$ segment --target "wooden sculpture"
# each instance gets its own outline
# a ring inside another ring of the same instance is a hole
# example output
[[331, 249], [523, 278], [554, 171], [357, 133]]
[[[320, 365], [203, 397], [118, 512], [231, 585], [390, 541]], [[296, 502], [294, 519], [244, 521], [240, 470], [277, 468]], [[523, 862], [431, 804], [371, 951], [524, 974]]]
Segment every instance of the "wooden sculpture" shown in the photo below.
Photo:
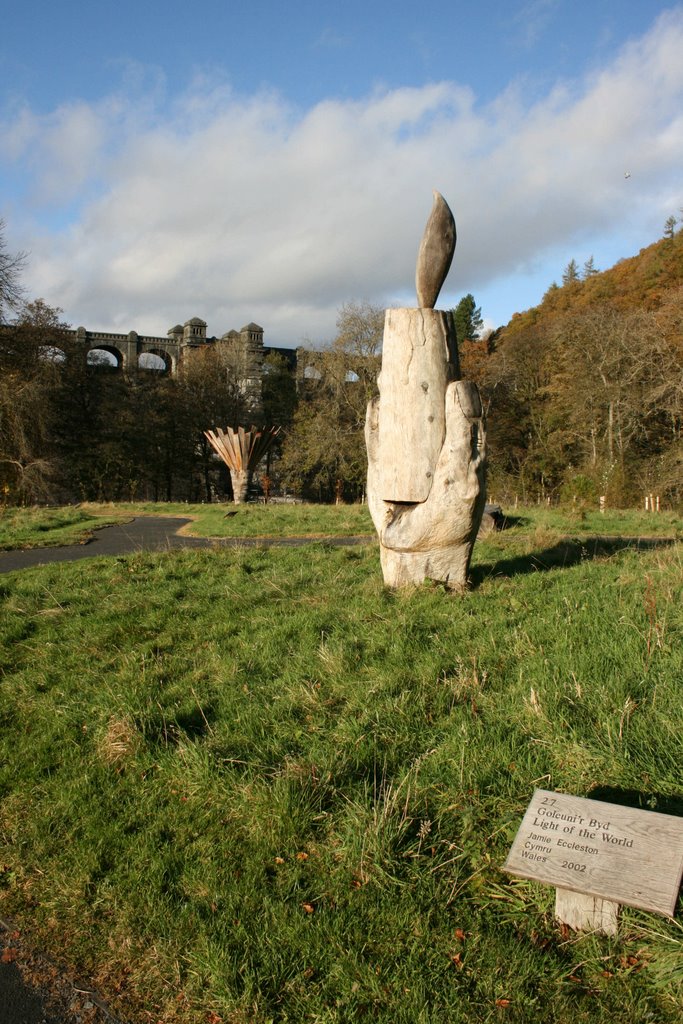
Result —
[[380, 554], [385, 583], [391, 587], [420, 583], [427, 578], [442, 581], [449, 589], [460, 590], [466, 587], [471, 556], [485, 504], [485, 424], [477, 385], [461, 379], [453, 313], [433, 309], [453, 258], [456, 240], [455, 222], [446, 201], [435, 191], [433, 207], [419, 249], [416, 274], [418, 308], [388, 309], [385, 316], [382, 363], [378, 384], [380, 395], [368, 405], [365, 430], [368, 455], [368, 504], [380, 541]]
[[259, 429], [253, 426], [248, 431], [241, 427], [235, 430], [229, 427], [224, 431], [217, 427], [215, 431], [208, 430], [204, 433], [210, 444], [228, 467], [231, 478], [235, 503], [240, 504], [246, 501], [249, 485], [254, 471], [277, 437], [281, 428], [277, 427]]

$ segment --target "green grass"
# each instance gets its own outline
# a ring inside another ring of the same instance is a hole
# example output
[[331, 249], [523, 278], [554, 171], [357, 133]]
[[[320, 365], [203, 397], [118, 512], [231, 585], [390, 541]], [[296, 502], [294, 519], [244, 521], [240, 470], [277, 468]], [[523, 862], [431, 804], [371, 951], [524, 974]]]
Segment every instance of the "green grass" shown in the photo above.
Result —
[[517, 510], [510, 508], [505, 509], [506, 514], [512, 518], [519, 517], [528, 524], [532, 523], [537, 526], [578, 536], [587, 534], [606, 535], [655, 536], [670, 535], [681, 539], [683, 535], [683, 517], [680, 512], [670, 511], [655, 513], [629, 509], [607, 509], [604, 514], [597, 511], [574, 510], [570, 507], [549, 508], [541, 506], [521, 507]]
[[366, 505], [274, 504], [249, 504], [237, 506], [231, 503], [205, 505], [174, 503], [135, 503], [101, 505], [90, 503], [84, 507], [96, 514], [110, 514], [125, 511], [133, 515], [147, 514], [189, 516], [193, 521], [187, 532], [200, 537], [238, 537], [349, 536], [375, 533]]
[[7, 550], [82, 543], [88, 539], [94, 529], [122, 521], [130, 517], [116, 512], [113, 506], [101, 515], [94, 515], [82, 507], [45, 507], [35, 506], [28, 508], [0, 507], [0, 550]]
[[95, 530], [107, 525], [128, 521], [135, 516], [153, 515], [192, 518], [192, 524], [184, 530], [192, 536], [221, 538], [298, 537], [314, 537], [372, 535], [374, 529], [366, 506], [251, 504], [237, 507], [231, 504], [133, 503], [85, 503], [77, 507], [47, 508], [36, 506], [28, 508], [0, 508], [0, 550], [51, 546], [86, 542]]
[[476, 546], [473, 591], [458, 599], [432, 585], [393, 594], [383, 588], [376, 547], [183, 551], [47, 566], [0, 577], [1, 713], [0, 906], [49, 950], [91, 975], [119, 1012], [132, 1020], [245, 1024], [372, 1021], [400, 1024], [512, 1021], [520, 1024], [679, 1021], [683, 1010], [683, 929], [676, 922], [624, 908], [619, 938], [566, 934], [552, 921], [553, 890], [506, 876], [500, 869], [535, 786], [616, 800], [640, 797], [643, 806], [680, 814], [683, 753], [683, 568], [680, 543], [645, 548], [566, 541], [550, 521], [523, 523]]
[[[188, 517], [193, 521], [184, 531], [199, 537], [269, 538], [375, 535], [367, 506], [252, 504], [237, 507], [231, 504], [135, 503], [85, 503], [79, 507], [55, 508], [0, 509], [0, 549], [6, 549], [76, 543], [86, 540], [95, 529], [140, 515], [154, 515]], [[521, 529], [549, 530], [577, 537], [592, 535], [645, 536], [683, 536], [683, 518], [675, 513], [665, 512], [655, 515], [632, 511], [609, 510], [606, 514], [535, 507], [505, 510], [513, 521], [518, 521]]]

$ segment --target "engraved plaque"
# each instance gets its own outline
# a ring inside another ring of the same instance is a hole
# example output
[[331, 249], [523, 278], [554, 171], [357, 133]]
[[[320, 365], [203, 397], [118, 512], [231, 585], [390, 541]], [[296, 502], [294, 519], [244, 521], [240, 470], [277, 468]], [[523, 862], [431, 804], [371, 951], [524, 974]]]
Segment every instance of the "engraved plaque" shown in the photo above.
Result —
[[683, 818], [542, 790], [535, 790], [503, 869], [508, 873], [603, 899], [672, 917], [675, 907], [683, 873]]

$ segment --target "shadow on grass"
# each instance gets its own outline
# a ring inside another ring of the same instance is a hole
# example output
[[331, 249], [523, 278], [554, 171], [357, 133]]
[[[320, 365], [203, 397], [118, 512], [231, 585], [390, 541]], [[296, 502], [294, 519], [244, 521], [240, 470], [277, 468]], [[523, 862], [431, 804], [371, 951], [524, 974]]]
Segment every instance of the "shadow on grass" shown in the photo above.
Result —
[[138, 718], [135, 723], [137, 728], [145, 737], [148, 742], [163, 747], [176, 746], [185, 740], [200, 740], [213, 730], [211, 725], [216, 719], [216, 711], [213, 705], [209, 704], [196, 707], [167, 714], [159, 704], [159, 712], [143, 720]]
[[554, 569], [559, 567], [568, 568], [587, 560], [608, 557], [625, 550], [649, 550], [671, 546], [676, 542], [670, 538], [650, 538], [594, 536], [580, 539], [565, 539], [546, 549], [526, 555], [521, 555], [491, 563], [478, 564], [472, 567], [470, 576], [472, 589], [478, 588], [488, 577], [509, 577]]
[[599, 786], [587, 793], [589, 798], [614, 804], [638, 809], [651, 810], [680, 817], [683, 816], [683, 796], [669, 796], [656, 793], [646, 793], [636, 790], [628, 790], [607, 786]]
[[505, 514], [501, 519], [499, 524], [497, 527], [498, 530], [508, 530], [516, 527], [529, 526], [532, 522], [528, 517], [520, 516], [516, 516]]

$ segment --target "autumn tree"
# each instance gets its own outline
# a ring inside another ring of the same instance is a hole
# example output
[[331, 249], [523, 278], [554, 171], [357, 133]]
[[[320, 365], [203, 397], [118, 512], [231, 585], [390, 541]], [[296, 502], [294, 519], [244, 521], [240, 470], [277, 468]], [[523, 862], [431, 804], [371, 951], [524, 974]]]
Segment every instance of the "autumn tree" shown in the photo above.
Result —
[[585, 313], [568, 317], [558, 322], [553, 333], [553, 372], [546, 391], [568, 444], [567, 453], [574, 465], [579, 465], [596, 480], [602, 493], [617, 504], [634, 499], [640, 468], [665, 452], [680, 433], [680, 394], [681, 362], [674, 336], [663, 327], [662, 317], [645, 310], [624, 312], [606, 307], [595, 307]]
[[649, 342], [646, 363], [642, 366], [644, 415], [647, 428], [645, 443], [641, 446], [636, 471], [641, 490], [657, 492], [677, 505], [683, 501], [683, 286], [668, 292], [657, 310], [647, 314], [647, 338]]
[[24, 305], [11, 323], [2, 325], [0, 329], [0, 486], [7, 501], [16, 502], [47, 500], [55, 494], [56, 474], [54, 425], [60, 380], [71, 351], [66, 326], [61, 320], [61, 310], [51, 308], [41, 299]]
[[[366, 381], [371, 381], [374, 389], [374, 376], [375, 360], [381, 352], [385, 315], [384, 309], [366, 301], [360, 302], [347, 302], [341, 307], [337, 319], [337, 334], [333, 345], [339, 352], [343, 352], [356, 366], [361, 368], [361, 375]], [[369, 361], [367, 371], [363, 369], [363, 361], [366, 357]]]
[[[229, 486], [227, 476], [204, 434], [208, 428], [243, 425], [252, 417], [243, 396], [219, 349], [208, 349], [198, 353], [185, 364], [172, 384], [168, 409], [170, 416], [164, 429], [170, 427], [174, 441], [173, 450], [163, 453], [170, 473], [172, 459], [175, 463], [175, 485], [192, 500], [212, 500], [216, 478], [222, 478], [224, 486]], [[172, 492], [174, 487], [166, 488]]]
[[683, 493], [683, 460], [681, 440], [681, 407], [683, 383], [683, 296], [683, 232], [678, 232], [605, 271], [590, 272], [592, 264], [588, 261], [580, 286], [573, 280], [577, 267], [570, 264], [565, 288], [552, 284], [538, 306], [516, 315], [496, 334], [494, 351], [486, 355], [478, 344], [461, 347], [461, 364], [478, 382], [486, 408], [491, 489], [502, 501], [504, 495], [532, 499], [571, 494], [576, 478], [589, 479], [594, 495], [606, 494], [610, 500], [621, 503], [639, 499], [645, 489], [659, 493], [666, 502], [680, 501]]
[[15, 313], [20, 308], [23, 294], [20, 279], [27, 258], [25, 252], [9, 253], [4, 236], [5, 228], [4, 221], [0, 218], [0, 325], [6, 324], [11, 314]]
[[268, 489], [281, 486], [281, 459], [284, 440], [292, 425], [298, 401], [295, 372], [285, 356], [275, 351], [271, 351], [266, 356], [263, 363], [262, 396], [262, 424], [267, 427], [275, 426], [283, 428], [266, 454], [262, 481]]
[[367, 465], [364, 437], [364, 427], [367, 402], [375, 394], [384, 320], [384, 311], [366, 303], [350, 303], [341, 308], [337, 323], [337, 336], [328, 350], [311, 354], [309, 374], [303, 383], [294, 420], [283, 447], [282, 468], [284, 478], [293, 489], [307, 496], [321, 500], [357, 499], [364, 493]]
[[494, 349], [485, 365], [485, 373], [477, 380], [487, 412], [487, 446], [489, 454], [491, 490], [498, 495], [517, 494], [525, 501], [550, 494], [560, 481], [563, 468], [562, 453], [557, 453], [549, 443], [552, 427], [552, 416], [544, 396], [544, 390], [550, 378], [550, 351], [546, 333], [533, 322], [522, 323], [498, 336]]
[[625, 311], [605, 305], [559, 315], [552, 320], [521, 323], [504, 333], [487, 369], [482, 391], [490, 393], [488, 430], [493, 485], [500, 491], [506, 485], [527, 497], [569, 494], [577, 477], [590, 482], [595, 496], [605, 494], [612, 504], [626, 504], [637, 497], [645, 483], [673, 501], [683, 488], [679, 456], [683, 413], [683, 302], [680, 288], [656, 312], [640, 309]]

